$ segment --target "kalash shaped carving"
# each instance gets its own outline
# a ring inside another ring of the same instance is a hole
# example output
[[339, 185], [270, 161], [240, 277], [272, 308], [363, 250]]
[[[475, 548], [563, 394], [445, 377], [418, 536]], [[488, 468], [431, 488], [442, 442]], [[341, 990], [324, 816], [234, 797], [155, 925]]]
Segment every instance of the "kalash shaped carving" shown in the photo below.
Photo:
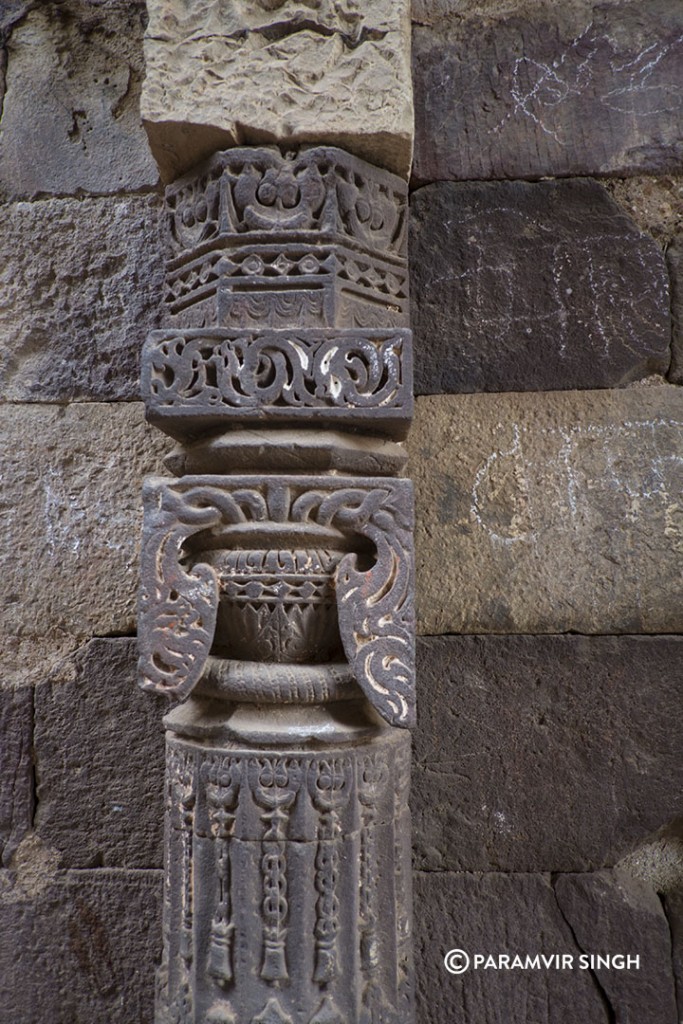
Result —
[[143, 354], [143, 387], [149, 419], [181, 443], [166, 461], [178, 478], [153, 478], [145, 484], [139, 633], [141, 686], [181, 701], [167, 717], [167, 814], [163, 959], [158, 977], [156, 1024], [411, 1024], [413, 1017], [409, 820], [410, 727], [415, 716], [412, 503], [411, 483], [395, 475], [405, 461], [401, 445], [412, 413], [410, 332], [406, 327], [405, 184], [334, 148], [308, 148], [292, 154], [269, 148], [220, 152], [194, 174], [166, 190], [171, 242], [167, 327], [151, 334]]

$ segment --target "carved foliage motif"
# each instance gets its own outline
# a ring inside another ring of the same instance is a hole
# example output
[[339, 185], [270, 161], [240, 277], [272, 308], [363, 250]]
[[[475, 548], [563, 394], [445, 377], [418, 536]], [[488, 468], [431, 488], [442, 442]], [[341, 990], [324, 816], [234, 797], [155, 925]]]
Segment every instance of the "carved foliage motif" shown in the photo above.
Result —
[[322, 413], [347, 416], [359, 410], [372, 412], [379, 422], [383, 411], [401, 409], [406, 422], [412, 411], [409, 331], [305, 330], [241, 331], [189, 330], [181, 331], [155, 331], [149, 336], [144, 352], [142, 385], [151, 418], [186, 414], [194, 421], [203, 416], [243, 419], [266, 413], [271, 418]]
[[360, 247], [404, 258], [406, 243], [407, 187], [401, 179], [332, 147], [302, 148], [298, 153], [282, 153], [274, 148], [238, 148], [215, 154], [199, 173], [182, 179], [167, 190], [166, 196], [172, 245], [176, 253], [194, 249], [224, 236], [266, 232], [270, 234], [314, 231], [318, 245], [326, 234], [340, 235]]
[[[357, 681], [373, 705], [389, 723], [410, 726], [414, 717], [414, 646], [412, 492], [409, 481], [383, 478], [277, 477], [187, 477], [177, 482], [156, 479], [147, 483], [143, 548], [144, 596], [140, 610], [143, 639], [140, 673], [145, 687], [185, 696], [199, 680], [213, 640], [206, 623], [215, 624], [219, 594], [216, 572], [198, 558], [190, 569], [180, 567], [182, 543], [194, 533], [219, 525], [226, 547], [260, 547], [259, 540], [275, 525], [291, 536], [293, 548], [305, 547], [321, 533], [347, 544], [363, 539], [374, 547], [374, 564], [361, 569], [357, 554], [348, 551], [339, 561], [336, 572], [336, 594], [339, 629], [344, 651]], [[179, 601], [199, 585], [203, 601], [200, 614], [193, 604], [194, 616], [178, 614]]]

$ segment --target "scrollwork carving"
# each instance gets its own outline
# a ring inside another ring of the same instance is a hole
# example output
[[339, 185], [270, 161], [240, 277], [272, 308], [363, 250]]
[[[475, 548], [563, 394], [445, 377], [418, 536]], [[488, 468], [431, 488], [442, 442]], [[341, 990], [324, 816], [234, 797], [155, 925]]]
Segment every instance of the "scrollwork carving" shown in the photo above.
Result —
[[141, 556], [141, 583], [138, 614], [139, 682], [143, 689], [176, 697], [186, 697], [199, 680], [213, 640], [218, 600], [218, 583], [214, 572], [205, 564], [186, 569], [182, 563], [183, 544], [193, 534], [214, 524], [221, 518], [213, 505], [187, 502], [183, 493], [167, 487], [152, 478], [146, 482], [143, 491], [144, 525]]
[[142, 382], [149, 418], [171, 432], [196, 431], [204, 419], [214, 424], [218, 419], [245, 421], [256, 418], [290, 421], [302, 416], [328, 420], [364, 415], [377, 430], [403, 435], [412, 412], [410, 332], [406, 330], [310, 330], [228, 331], [220, 329], [190, 330], [180, 331], [155, 331], [149, 336], [144, 350]]

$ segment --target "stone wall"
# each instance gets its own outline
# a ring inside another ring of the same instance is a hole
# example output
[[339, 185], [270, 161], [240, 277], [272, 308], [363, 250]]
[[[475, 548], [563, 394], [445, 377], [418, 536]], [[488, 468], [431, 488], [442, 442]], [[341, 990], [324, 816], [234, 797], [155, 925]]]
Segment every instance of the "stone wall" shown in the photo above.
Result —
[[[417, 413], [410, 443], [417, 502], [420, 715], [412, 777], [420, 1024], [674, 1024], [683, 1004], [683, 829], [680, 823], [681, 746], [677, 718], [683, 672], [681, 557], [683, 552], [683, 347], [681, 90], [683, 16], [675, 0], [591, 4], [588, 0], [421, 0], [413, 5], [416, 139], [411, 246]], [[0, 682], [0, 1018], [19, 1024], [150, 1024], [161, 936], [162, 706], [135, 687], [135, 615], [141, 478], [160, 469], [167, 446], [145, 424], [138, 396], [138, 355], [145, 333], [156, 325], [162, 266], [161, 190], [139, 116], [144, 4], [129, 0], [9, 1], [0, 12], [0, 249], [0, 421], [2, 428], [3, 673]], [[640, 953], [641, 971], [445, 972], [442, 955], [453, 946], [476, 952]]]

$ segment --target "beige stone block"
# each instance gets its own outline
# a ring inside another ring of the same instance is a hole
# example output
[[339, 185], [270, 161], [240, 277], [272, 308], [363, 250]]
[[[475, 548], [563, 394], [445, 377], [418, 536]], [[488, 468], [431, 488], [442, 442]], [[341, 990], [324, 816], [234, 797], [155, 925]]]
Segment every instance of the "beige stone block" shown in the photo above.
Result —
[[8, 405], [0, 407], [0, 432], [4, 440], [0, 466], [1, 489], [0, 546], [2, 553], [0, 596], [0, 630], [3, 642], [3, 685], [41, 681], [56, 670], [62, 660], [92, 636], [132, 633], [135, 629], [142, 477], [159, 470], [166, 445], [144, 422], [142, 404], [83, 404], [69, 406], [41, 405]]
[[419, 399], [409, 443], [417, 500], [418, 631], [422, 633], [632, 633], [679, 632], [683, 631], [683, 394], [682, 389], [664, 384], [620, 390], [432, 396]]
[[164, 180], [170, 181], [217, 149], [240, 144], [287, 143], [334, 144], [406, 177], [411, 164], [413, 120], [410, 60], [410, 0], [372, 0], [371, 4], [350, 0], [223, 0], [148, 0], [149, 21], [144, 44], [146, 73], [140, 110]]

